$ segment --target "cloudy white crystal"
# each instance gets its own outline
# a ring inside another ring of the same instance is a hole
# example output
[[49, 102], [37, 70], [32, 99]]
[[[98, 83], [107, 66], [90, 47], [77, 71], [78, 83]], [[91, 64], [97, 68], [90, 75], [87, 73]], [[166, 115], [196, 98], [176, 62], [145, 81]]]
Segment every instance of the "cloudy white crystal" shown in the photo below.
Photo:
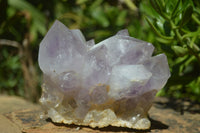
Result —
[[150, 126], [150, 122], [147, 117], [147, 113], [151, 106], [154, 97], [157, 91], [164, 87], [170, 75], [169, 68], [166, 56], [163, 54], [151, 57], [154, 49], [152, 44], [130, 37], [127, 30], [121, 30], [115, 35], [95, 45], [94, 40], [86, 41], [80, 30], [70, 30], [62, 23], [56, 20], [55, 22], [42, 41], [39, 50], [39, 65], [44, 75], [44, 79], [42, 87], [43, 91], [40, 101], [47, 113], [47, 116], [51, 118], [54, 122], [62, 122], [67, 124], [88, 125], [92, 127], [104, 127], [110, 125], [115, 126], [119, 126], [138, 129], [148, 129]]
[[119, 65], [114, 67], [113, 67], [110, 78], [109, 85], [110, 83], [110, 88], [112, 88], [109, 92], [109, 96], [110, 96], [116, 99], [125, 98], [123, 97], [130, 96], [138, 95], [141, 93], [142, 89], [139, 89], [145, 86], [152, 75], [152, 73], [147, 70], [143, 65]]

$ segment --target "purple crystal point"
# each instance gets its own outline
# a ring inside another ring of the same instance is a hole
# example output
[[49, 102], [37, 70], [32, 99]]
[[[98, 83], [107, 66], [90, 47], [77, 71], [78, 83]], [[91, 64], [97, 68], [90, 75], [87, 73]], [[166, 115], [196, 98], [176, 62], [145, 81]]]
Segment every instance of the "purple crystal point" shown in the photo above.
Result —
[[42, 41], [40, 45], [39, 54], [39, 65], [41, 69], [44, 73], [54, 75], [59, 74], [63, 72], [70, 71], [80, 71], [84, 62], [84, 56], [86, 53], [87, 48], [83, 36], [79, 30], [70, 30], [63, 24], [58, 21], [55, 21], [55, 22]]

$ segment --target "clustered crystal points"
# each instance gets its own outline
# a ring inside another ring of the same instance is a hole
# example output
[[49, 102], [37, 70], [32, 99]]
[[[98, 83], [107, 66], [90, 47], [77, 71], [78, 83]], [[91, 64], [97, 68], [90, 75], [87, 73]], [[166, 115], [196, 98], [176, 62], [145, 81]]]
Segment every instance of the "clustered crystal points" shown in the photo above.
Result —
[[43, 91], [40, 101], [46, 112], [46, 115], [51, 118], [54, 122], [70, 124], [83, 125], [94, 127], [105, 127], [110, 125], [114, 126], [138, 129], [148, 129], [150, 126], [150, 122], [147, 117], [147, 113], [151, 106], [156, 92], [164, 86], [170, 76], [169, 68], [166, 56], [163, 54], [152, 56], [154, 46], [150, 43], [130, 37], [127, 30], [121, 30], [115, 35], [95, 45], [94, 40], [86, 41], [80, 30], [70, 30], [62, 23], [56, 20], [55, 22], [42, 41], [39, 50], [39, 65], [43, 73], [44, 78], [42, 87]]

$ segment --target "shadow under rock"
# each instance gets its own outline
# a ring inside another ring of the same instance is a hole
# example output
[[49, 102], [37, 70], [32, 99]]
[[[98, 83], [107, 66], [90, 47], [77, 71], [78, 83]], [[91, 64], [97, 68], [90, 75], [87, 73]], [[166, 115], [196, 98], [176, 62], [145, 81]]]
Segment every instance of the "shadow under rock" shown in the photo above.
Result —
[[183, 116], [184, 112], [188, 112], [192, 114], [200, 113], [200, 103], [196, 102], [192, 102], [192, 101], [186, 99], [182, 99], [168, 98], [161, 98], [166, 100], [163, 100], [165, 101], [159, 100], [154, 103], [158, 105], [162, 108], [170, 108], [178, 112], [180, 112], [181, 116], [182, 114]]
[[156, 129], [161, 130], [170, 128], [169, 127], [169, 126], [159, 121], [155, 120], [151, 118], [149, 118], [151, 122], [151, 126], [150, 130], [155, 130]]
[[169, 126], [166, 125], [159, 121], [155, 120], [151, 118], [149, 118], [151, 122], [151, 126], [150, 129], [144, 130], [139, 130], [133, 129], [122, 127], [118, 127], [110, 126], [102, 128], [92, 128], [88, 126], [82, 126], [73, 124], [67, 125], [69, 124], [60, 123], [56, 123], [54, 122], [49, 118], [45, 121], [53, 123], [56, 126], [63, 126], [77, 130], [81, 130], [83, 128], [87, 128], [91, 129], [95, 131], [106, 132], [126, 132], [141, 133], [151, 132], [151, 130], [159, 130], [168, 129]]

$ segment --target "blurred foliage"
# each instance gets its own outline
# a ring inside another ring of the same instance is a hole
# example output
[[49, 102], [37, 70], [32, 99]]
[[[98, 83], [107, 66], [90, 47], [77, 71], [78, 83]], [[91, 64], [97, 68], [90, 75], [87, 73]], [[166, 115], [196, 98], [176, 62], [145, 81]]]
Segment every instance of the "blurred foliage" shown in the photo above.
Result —
[[60, 20], [67, 26], [72, 29], [81, 29], [87, 40], [94, 38], [96, 43], [108, 37], [113, 35], [119, 30], [127, 28], [129, 31], [131, 36], [153, 43], [156, 48], [154, 54], [165, 52], [168, 57], [170, 67], [172, 75], [166, 87], [159, 92], [158, 95], [166, 96], [170, 96], [178, 98], [187, 98], [191, 100], [199, 101], [200, 91], [200, 62], [199, 57], [200, 52], [199, 48], [200, 22], [200, 6], [199, 1], [185, 0], [176, 0], [172, 1], [168, 0], [152, 0], [148, 1], [132, 0], [49, 0], [48, 2], [43, 0], [0, 0], [0, 71], [0, 92], [10, 94], [23, 96], [32, 101], [37, 101], [40, 94], [41, 73], [37, 63], [37, 59], [39, 44], [42, 39], [49, 28], [56, 19]]
[[168, 82], [166, 88], [159, 92], [160, 95], [166, 95], [175, 97], [180, 98], [190, 98], [191, 100], [200, 101], [199, 96], [200, 98], [200, 1], [184, 0], [178, 0], [174, 1], [166, 0], [150, 0], [151, 6], [154, 10], [154, 15], [150, 15], [152, 20], [145, 18], [157, 36], [156, 39], [160, 44], [160, 48], [167, 54], [171, 70], [172, 75]]

